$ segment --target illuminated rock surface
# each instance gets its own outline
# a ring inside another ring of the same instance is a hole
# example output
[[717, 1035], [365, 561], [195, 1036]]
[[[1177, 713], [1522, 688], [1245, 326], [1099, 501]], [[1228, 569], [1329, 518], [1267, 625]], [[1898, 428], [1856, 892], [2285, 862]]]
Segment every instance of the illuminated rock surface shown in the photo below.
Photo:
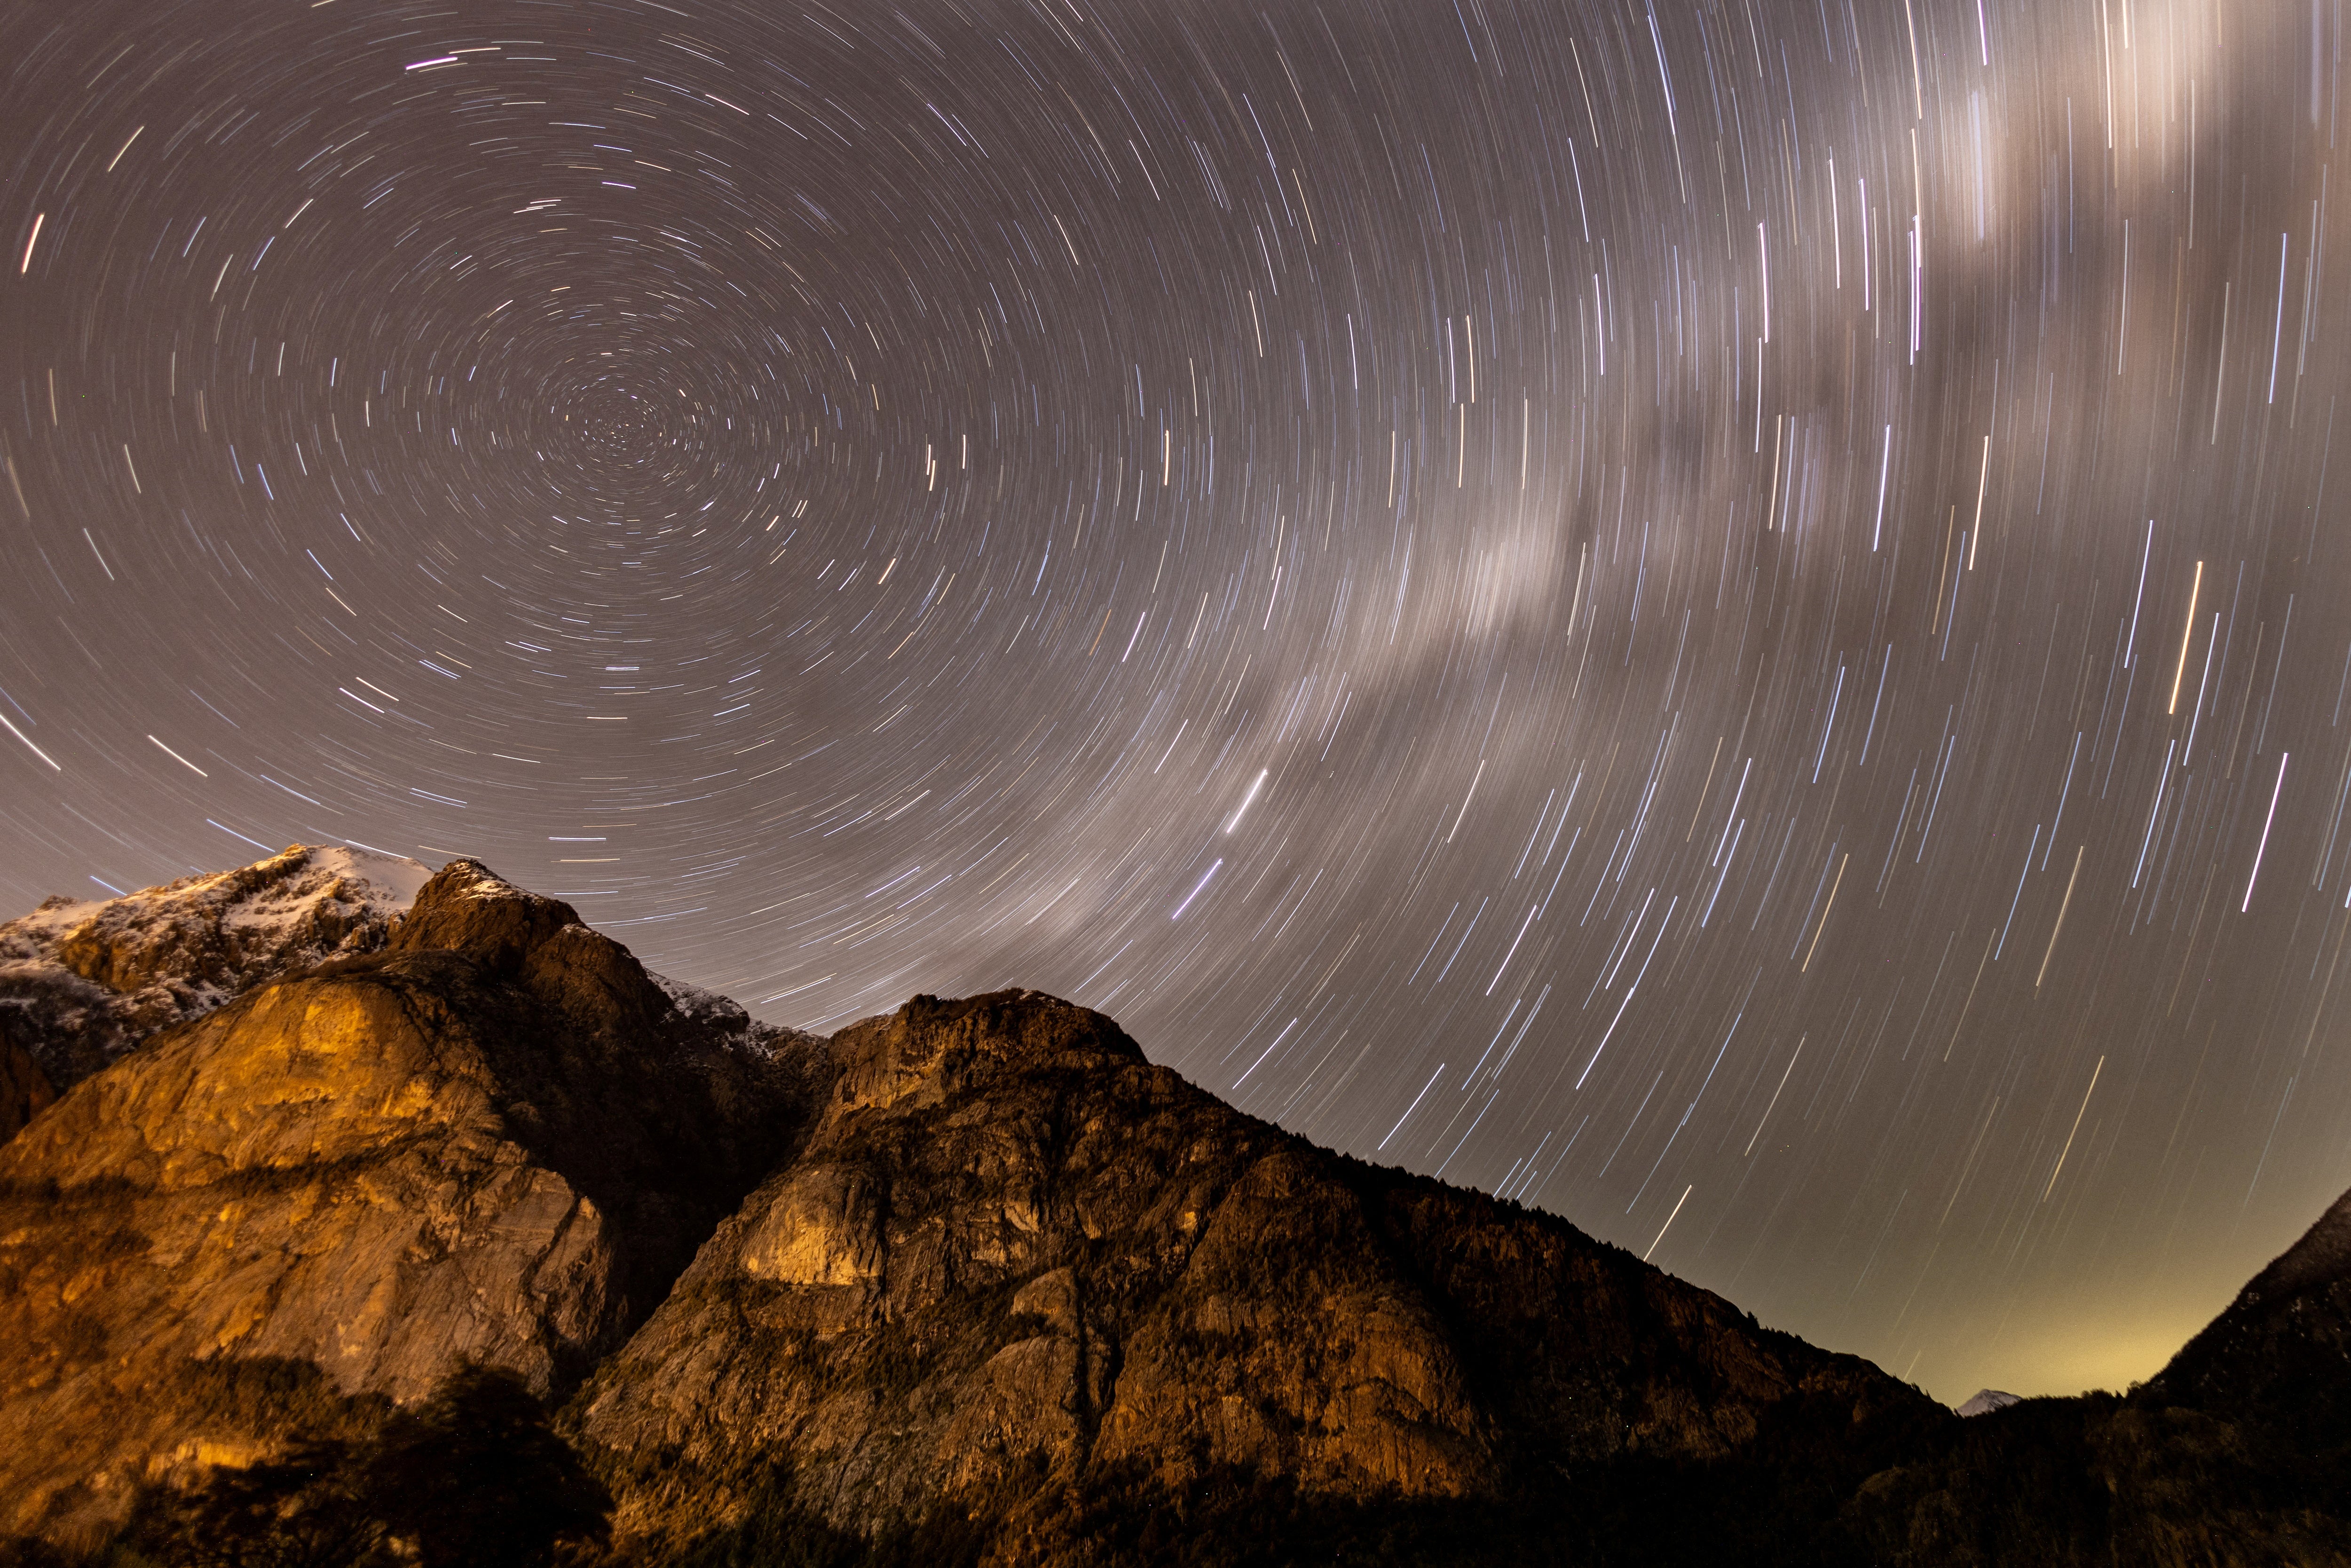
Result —
[[[239, 922], [101, 914], [47, 919], [51, 954], [111, 945], [110, 996], [187, 988], [187, 1011], [45, 1107], [10, 1080], [29, 1121], [0, 1157], [0, 1532], [84, 1552], [308, 1441], [374, 1442], [472, 1366], [517, 1375], [611, 1500], [611, 1562], [2334, 1562], [2351, 1540], [2335, 1509], [2344, 1439], [2345, 1206], [2340, 1204], [2145, 1391], [1998, 1405], [1967, 1422], [1863, 1360], [1817, 1349], [1548, 1215], [1331, 1153], [1228, 1105], [1149, 1060], [1109, 1018], [1029, 990], [910, 1003], [822, 1039], [756, 1023], [728, 999], [653, 976], [571, 911], [460, 860], [423, 883], [410, 908], [319, 881], [229, 967], [186, 959]], [[322, 869], [300, 850], [187, 890], [284, 885]]]
[[0, 1045], [8, 1092], [0, 1096], [0, 1140], [12, 1134], [27, 1115], [21, 1096], [69, 1087], [166, 1026], [207, 1013], [263, 980], [337, 956], [378, 951], [432, 872], [413, 860], [348, 848], [295, 847], [237, 870], [192, 877], [101, 902], [51, 897], [32, 914], [0, 925]]
[[285, 1415], [220, 1392], [234, 1369], [277, 1363], [327, 1395], [419, 1397], [465, 1356], [517, 1369], [541, 1391], [565, 1387], [644, 1318], [711, 1228], [783, 1150], [795, 1126], [790, 1083], [812, 1041], [763, 1029], [724, 1030], [681, 1015], [623, 948], [579, 924], [567, 905], [522, 894], [460, 861], [429, 881], [381, 953], [333, 959], [164, 1032], [64, 1096], [0, 1152], [0, 1531], [118, 1513], [137, 1479], [181, 1458], [250, 1456]]

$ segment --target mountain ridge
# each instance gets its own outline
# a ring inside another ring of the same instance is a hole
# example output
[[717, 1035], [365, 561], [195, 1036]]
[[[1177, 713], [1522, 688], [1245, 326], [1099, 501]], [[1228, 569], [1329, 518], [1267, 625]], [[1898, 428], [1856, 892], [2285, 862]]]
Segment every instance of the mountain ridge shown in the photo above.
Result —
[[432, 873], [419, 862], [371, 851], [296, 845], [251, 865], [193, 876], [106, 900], [78, 901], [54, 895], [30, 914], [0, 925], [0, 1140], [12, 1134], [38, 1107], [168, 1026], [210, 1012], [272, 976], [336, 956], [378, 951]]
[[[1320, 1148], [1155, 1065], [1108, 1017], [1030, 990], [912, 1001], [822, 1038], [758, 1023], [731, 1000], [654, 976], [573, 911], [461, 859], [425, 878], [407, 909], [349, 923], [322, 956], [318, 925], [281, 920], [291, 956], [246, 949], [244, 988], [121, 1046], [0, 1145], [0, 1529], [31, 1562], [166, 1540], [156, 1522], [271, 1485], [264, 1531], [358, 1504], [289, 1455], [373, 1452], [472, 1375], [506, 1376], [610, 1503], [609, 1536], [569, 1549], [581, 1563], [928, 1561], [1067, 1565], [1108, 1561], [1676, 1562], [2330, 1561], [2351, 1533], [2326, 1500], [2344, 1473], [2342, 1203], [2143, 1391], [1955, 1415], [1862, 1359], [1816, 1348], [1547, 1214]], [[273, 860], [275, 884], [323, 871], [299, 845]]]
[[210, 1431], [168, 1391], [200, 1363], [282, 1363], [312, 1368], [335, 1396], [414, 1400], [468, 1356], [515, 1369], [542, 1393], [562, 1388], [621, 1340], [789, 1134], [789, 1076], [765, 1038], [681, 1015], [622, 948], [580, 925], [568, 906], [512, 889], [462, 860], [434, 875], [378, 952], [340, 956], [262, 981], [220, 1009], [168, 1027], [70, 1089], [0, 1149], [0, 1530], [118, 1516], [125, 1492], [187, 1448], [256, 1452], [254, 1430]]

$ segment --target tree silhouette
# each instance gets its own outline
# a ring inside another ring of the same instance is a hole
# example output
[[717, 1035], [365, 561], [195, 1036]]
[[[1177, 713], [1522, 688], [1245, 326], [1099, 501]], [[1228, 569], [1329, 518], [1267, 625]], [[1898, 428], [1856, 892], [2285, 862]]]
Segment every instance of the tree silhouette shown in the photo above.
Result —
[[136, 1506], [127, 1534], [141, 1554], [177, 1568], [345, 1568], [368, 1560], [385, 1540], [384, 1525], [371, 1515], [359, 1493], [352, 1451], [345, 1443], [321, 1442], [300, 1445], [280, 1458], [241, 1469], [218, 1470], [202, 1490], [185, 1495], [165, 1488], [150, 1489]]
[[527, 1568], [547, 1561], [559, 1542], [602, 1539], [612, 1500], [548, 1423], [545, 1408], [519, 1376], [508, 1370], [461, 1364], [418, 1411], [395, 1415], [368, 1457], [362, 1484], [368, 1506], [395, 1537], [413, 1542], [428, 1568]]
[[611, 1497], [549, 1427], [545, 1407], [516, 1373], [468, 1364], [460, 1365], [416, 1410], [395, 1412], [368, 1443], [308, 1442], [261, 1465], [218, 1470], [196, 1490], [148, 1488], [135, 1509], [122, 1542], [140, 1556], [175, 1568], [369, 1568], [397, 1562], [438, 1568], [534, 1568], [549, 1561], [559, 1543], [602, 1541], [607, 1536]]

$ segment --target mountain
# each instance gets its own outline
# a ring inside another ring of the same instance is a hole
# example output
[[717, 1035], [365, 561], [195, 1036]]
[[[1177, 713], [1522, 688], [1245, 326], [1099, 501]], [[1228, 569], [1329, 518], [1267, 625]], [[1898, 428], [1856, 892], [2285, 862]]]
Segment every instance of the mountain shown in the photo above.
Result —
[[206, 1014], [264, 980], [339, 954], [370, 953], [384, 946], [392, 920], [411, 904], [431, 873], [418, 862], [362, 850], [296, 846], [266, 860], [233, 871], [193, 877], [103, 902], [51, 897], [31, 915], [0, 925], [0, 1141], [14, 1134], [34, 1110], [171, 1024]]
[[1956, 1413], [1962, 1416], [1973, 1416], [1986, 1414], [2019, 1403], [2020, 1396], [1999, 1390], [1984, 1388], [1956, 1407]]
[[467, 1358], [517, 1371], [540, 1394], [562, 1392], [638, 1327], [710, 1231], [789, 1148], [809, 1103], [820, 1041], [750, 1025], [738, 1009], [683, 1013], [623, 948], [585, 927], [567, 905], [523, 893], [461, 860], [428, 880], [375, 953], [339, 956], [258, 985], [222, 1008], [163, 1030], [59, 1097], [0, 1151], [0, 1534], [102, 1535], [142, 1480], [264, 1456], [308, 1420], [362, 1424], [386, 1401], [414, 1403]]
[[2179, 1404], [2273, 1424], [2297, 1448], [2351, 1458], [2351, 1193], [2345, 1194], [2292, 1247], [2255, 1276], [2224, 1312], [2188, 1343], [2150, 1385], [2158, 1396]]
[[1548, 1215], [1335, 1154], [1237, 1111], [1148, 1059], [1109, 1018], [1029, 990], [911, 1002], [823, 1039], [757, 1023], [727, 999], [657, 977], [569, 909], [459, 860], [421, 883], [411, 906], [223, 967], [188, 1010], [73, 1083], [0, 1150], [0, 1562], [531, 1563], [559, 1535], [571, 1563], [1624, 1563], [2343, 1562], [2342, 1453], [2289, 1451], [2316, 1387], [2343, 1390], [2343, 1205], [2145, 1391], [2015, 1404], [1965, 1421], [1865, 1361], [1815, 1348]]
[[1823, 1512], [1868, 1469], [1865, 1456], [1947, 1416], [1865, 1362], [1817, 1350], [1548, 1216], [1332, 1154], [1230, 1108], [1145, 1057], [1108, 1018], [1029, 991], [949, 1001], [923, 998], [832, 1037], [831, 1092], [805, 1143], [724, 1222], [643, 1330], [591, 1375], [572, 1405], [582, 1449], [615, 1483], [619, 1535], [651, 1560], [700, 1560], [763, 1536], [780, 1516], [844, 1535], [897, 1536], [915, 1558], [945, 1559], [977, 1534], [998, 1562], [1078, 1563], [1158, 1551], [1183, 1531], [1298, 1533], [1290, 1547], [1408, 1518], [1437, 1523], [1521, 1506], [1583, 1475], [1581, 1531], [1606, 1536], [1633, 1505], [1675, 1495], [1719, 1532], [1740, 1522], [1706, 1497], [1709, 1474], [1823, 1488]]

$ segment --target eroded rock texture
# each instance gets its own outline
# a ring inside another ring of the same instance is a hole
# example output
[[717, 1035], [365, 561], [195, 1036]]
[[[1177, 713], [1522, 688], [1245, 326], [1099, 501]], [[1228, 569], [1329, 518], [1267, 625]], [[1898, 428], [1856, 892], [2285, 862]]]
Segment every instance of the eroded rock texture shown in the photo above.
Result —
[[[519, 892], [463, 860], [430, 879], [380, 953], [332, 959], [163, 1032], [63, 1096], [0, 1151], [0, 1529], [67, 1537], [118, 1516], [137, 1481], [189, 1464], [246, 1461], [294, 1426], [357, 1398], [417, 1399], [465, 1357], [515, 1370], [558, 1396], [643, 1320], [713, 1228], [789, 1148], [820, 1079], [821, 1041], [678, 1009], [623, 947], [581, 925], [568, 905]], [[280, 1392], [256, 1397], [242, 1368]]]
[[431, 873], [415, 861], [351, 849], [294, 846], [266, 860], [232, 871], [190, 878], [102, 902], [51, 897], [31, 915], [0, 925], [0, 1141], [13, 1134], [35, 1109], [164, 1028], [210, 1011], [261, 982], [334, 956], [377, 952]]
[[615, 1498], [610, 1564], [1090, 1563], [2324, 1563], [2351, 1560], [2344, 1507], [2351, 1199], [2338, 1205], [2146, 1390], [2014, 1404], [1964, 1421], [1865, 1363], [1798, 1342], [1552, 1217], [1318, 1149], [1154, 1067], [1110, 1019], [1030, 991], [913, 1003], [821, 1040], [755, 1022], [733, 1001], [653, 976], [572, 913], [457, 861], [378, 927], [321, 921], [260, 957], [204, 970], [202, 919], [54, 918], [37, 959], [120, 999], [184, 983], [202, 1009], [123, 1052], [112, 1002], [83, 1016], [102, 1067], [57, 1097], [35, 1051], [0, 1040], [0, 1099], [28, 1122], [0, 1151], [0, 1552], [105, 1547], [142, 1484], [186, 1498], [323, 1438], [356, 1453], [465, 1362], [512, 1371], [561, 1409], [556, 1424]]
[[862, 1536], [984, 1519], [994, 1561], [1112, 1561], [1071, 1499], [1116, 1490], [1128, 1514], [1237, 1474], [1310, 1498], [1398, 1503], [1517, 1496], [1546, 1477], [1627, 1458], [1698, 1465], [1752, 1455], [1782, 1430], [1846, 1439], [1925, 1417], [1926, 1400], [1870, 1365], [1760, 1328], [1735, 1309], [1551, 1218], [1333, 1155], [1238, 1113], [1153, 1064], [1107, 1018], [1034, 993], [1009, 992], [951, 1002], [925, 998], [833, 1037], [834, 1083], [819, 1127], [719, 1229], [655, 1315], [586, 1385], [574, 1406], [580, 1441], [618, 1479], [620, 1539], [653, 1561], [779, 1506]]

